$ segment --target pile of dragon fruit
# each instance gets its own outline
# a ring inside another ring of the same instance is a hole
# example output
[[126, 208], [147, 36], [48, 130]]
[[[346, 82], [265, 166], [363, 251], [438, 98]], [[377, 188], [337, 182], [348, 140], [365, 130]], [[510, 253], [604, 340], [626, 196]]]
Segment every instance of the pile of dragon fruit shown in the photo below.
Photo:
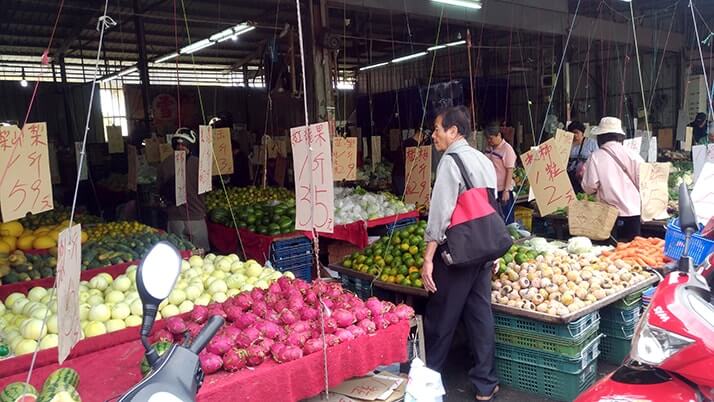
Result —
[[[171, 342], [182, 340], [186, 331], [194, 338], [211, 315], [221, 315], [226, 321], [224, 327], [218, 332], [199, 356], [201, 365], [207, 375], [223, 369], [230, 372], [262, 364], [266, 359], [271, 358], [280, 363], [296, 360], [306, 355], [322, 351], [324, 346], [328, 347], [353, 340], [412, 317], [415, 311], [407, 305], [381, 301], [374, 297], [363, 301], [353, 294], [343, 290], [340, 284], [318, 280], [310, 284], [301, 280], [281, 277], [266, 290], [255, 288], [231, 298], [222, 303], [195, 307], [188, 317], [175, 316], [166, 320], [166, 328], [158, 331], [152, 337], [153, 341], [163, 340]], [[324, 321], [324, 338], [322, 327]]]

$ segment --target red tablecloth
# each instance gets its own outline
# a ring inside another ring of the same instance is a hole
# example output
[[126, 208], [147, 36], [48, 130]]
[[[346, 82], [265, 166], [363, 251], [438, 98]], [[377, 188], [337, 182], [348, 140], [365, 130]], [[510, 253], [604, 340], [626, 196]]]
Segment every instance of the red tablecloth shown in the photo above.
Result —
[[[197, 398], [198, 401], [224, 401], [291, 402], [310, 397], [324, 390], [323, 353], [315, 353], [293, 362], [278, 364], [270, 360], [253, 370], [248, 369], [233, 373], [221, 372], [207, 376]], [[134, 341], [68, 360], [63, 366], [75, 368], [80, 373], [79, 392], [85, 402], [103, 401], [117, 396], [139, 381], [141, 377], [139, 366], [144, 351], [139, 341]], [[334, 386], [350, 378], [363, 375], [380, 365], [406, 361], [407, 357], [406, 344], [410, 325], [405, 321], [386, 329], [328, 349], [329, 385]], [[49, 365], [34, 370], [31, 383], [39, 389], [47, 376], [59, 366]], [[25, 380], [26, 373], [0, 378], [0, 388], [12, 382]]]
[[[418, 210], [409, 212], [385, 217], [366, 221], [360, 220], [348, 224], [336, 225], [334, 227], [333, 233], [320, 233], [319, 235], [322, 237], [346, 241], [360, 248], [364, 248], [368, 246], [368, 228], [395, 223], [400, 220], [419, 216]], [[311, 238], [312, 234], [309, 232], [302, 232], [307, 236]]]
[[[270, 246], [273, 241], [286, 238], [291, 238], [301, 235], [297, 232], [272, 236], [259, 234], [246, 229], [238, 229], [245, 253], [245, 259], [255, 259], [258, 263], [263, 264], [269, 259], [270, 253]], [[211, 222], [207, 220], [207, 226], [212, 249], [220, 253], [236, 253], [240, 248], [239, 240], [235, 229], [224, 225]]]

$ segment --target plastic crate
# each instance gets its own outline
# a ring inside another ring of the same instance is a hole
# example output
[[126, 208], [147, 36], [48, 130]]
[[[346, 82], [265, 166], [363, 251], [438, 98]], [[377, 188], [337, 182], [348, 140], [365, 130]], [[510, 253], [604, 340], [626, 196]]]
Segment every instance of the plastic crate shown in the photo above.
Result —
[[[679, 222], [677, 218], [668, 222], [665, 238], [665, 255], [675, 260], [679, 259], [683, 253], [685, 236], [678, 226]], [[689, 255], [695, 265], [701, 264], [710, 253], [714, 252], [714, 241], [703, 237], [696, 232], [691, 238], [689, 246]]]
[[583, 340], [575, 341], [569, 338], [542, 335], [534, 336], [531, 332], [507, 330], [500, 328], [496, 328], [496, 333], [495, 338], [497, 343], [504, 343], [513, 346], [536, 350], [538, 351], [560, 355], [566, 358], [576, 359], [580, 356], [584, 348], [595, 338], [599, 335], [597, 326], [593, 328], [583, 336]]
[[306, 265], [312, 266], [313, 262], [313, 254], [307, 254], [305, 255], [297, 256], [282, 260], [272, 261], [273, 266], [281, 269], [286, 270], [293, 267], [298, 267]]
[[618, 337], [618, 338], [630, 340], [634, 335], [635, 330], [637, 326], [638, 320], [627, 324], [605, 320], [600, 321], [600, 330], [604, 335]]
[[591, 363], [577, 374], [572, 374], [509, 360], [496, 358], [495, 363], [497, 374], [501, 383], [525, 391], [561, 401], [572, 401], [581, 393], [595, 382], [597, 375], [597, 359]]
[[614, 364], [621, 364], [625, 358], [629, 355], [631, 348], [631, 339], [622, 339], [616, 336], [605, 336], [602, 340], [600, 346], [600, 354], [599, 359]]
[[372, 293], [370, 281], [347, 275], [341, 273], [341, 280], [343, 288], [357, 295], [360, 299], [365, 300], [370, 297]]
[[505, 359], [522, 363], [530, 364], [545, 368], [572, 374], [578, 374], [591, 363], [599, 357], [599, 347], [602, 336], [598, 336], [582, 349], [580, 356], [576, 358], [568, 358], [561, 356], [529, 349], [516, 347], [506, 344], [496, 343], [495, 354], [495, 358]]
[[610, 305], [609, 307], [613, 307], [622, 309], [626, 309], [641, 301], [643, 296], [644, 290], [640, 290], [642, 291], [635, 292], [626, 296], [622, 299]]
[[398, 230], [416, 223], [418, 219], [414, 218], [406, 218], [398, 221], [394, 223], [386, 225], [386, 230], [388, 235], [391, 235], [393, 231]]
[[274, 250], [271, 245], [271, 259], [279, 261], [280, 260], [286, 259], [298, 256], [308, 255], [312, 254], [313, 250], [312, 246], [308, 243], [306, 244], [300, 244], [292, 246], [288, 246], [283, 248], [279, 250]]
[[304, 236], [297, 236], [299, 237], [294, 237], [275, 240], [271, 243], [271, 248], [276, 251], [279, 251], [284, 249], [290, 247], [307, 244], [309, 248], [312, 247], [312, 243], [310, 239]]
[[570, 323], [561, 325], [548, 323], [501, 313], [493, 313], [496, 328], [502, 328], [508, 330], [514, 330], [530, 332], [538, 336], [545, 335], [570, 338], [574, 341], [582, 340], [584, 335], [590, 333], [594, 327], [597, 327], [600, 317], [598, 312], [594, 312]]
[[296, 278], [301, 279], [307, 282], [311, 282], [312, 278], [312, 265], [304, 265], [302, 266], [296, 266], [283, 269], [276, 267], [276, 270], [283, 273], [288, 271], [293, 273]]
[[624, 309], [611, 306], [606, 307], [600, 310], [600, 315], [602, 320], [624, 324], [629, 324], [638, 320], [640, 316], [641, 302], [639, 302]]

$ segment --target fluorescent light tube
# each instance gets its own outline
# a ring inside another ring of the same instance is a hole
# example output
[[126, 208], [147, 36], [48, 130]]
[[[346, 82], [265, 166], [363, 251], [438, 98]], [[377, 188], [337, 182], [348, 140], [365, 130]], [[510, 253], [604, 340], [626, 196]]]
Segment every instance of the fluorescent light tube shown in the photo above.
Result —
[[421, 57], [428, 54], [428, 52], [424, 51], [425, 52], [421, 52], [401, 57], [393, 59], [391, 62], [394, 63], [398, 63], [404, 61]]
[[139, 70], [138, 69], [137, 67], [133, 67], [126, 69], [119, 72], [116, 76], [119, 77], [125, 76], [135, 72]]
[[446, 44], [446, 46], [450, 47], [463, 45], [467, 43], [466, 42], [465, 40], [461, 40], [459, 41], [451, 42]]
[[154, 63], [161, 63], [177, 57], [179, 56], [179, 53], [175, 52], [167, 55], [165, 55], [155, 60]]
[[187, 46], [182, 48], [180, 51], [181, 54], [190, 54], [208, 47], [214, 45], [215, 43], [208, 39], [204, 39], [200, 41], [199, 41]]
[[434, 2], [463, 7], [475, 9], [481, 9], [482, 6], [480, 1], [472, 0], [431, 0]]
[[383, 62], [381, 63], [380, 63], [363, 67], [359, 68], [359, 71], [363, 71], [372, 69], [387, 65], [390, 62]]
[[460, 45], [466, 44], [466, 40], [459, 40], [461, 41], [457, 41], [444, 44], [438, 45], [433, 46], [427, 49], [427, 51], [434, 51], [446, 48], [447, 47], [459, 46]]
[[232, 38], [236, 38], [240, 35], [255, 29], [255, 26], [244, 24], [239, 24], [235, 26], [224, 30], [211, 36], [209, 40], [220, 43], [227, 40]]
[[443, 45], [439, 45], [433, 46], [428, 48], [427, 51], [433, 51], [443, 49], [447, 47], [445, 44], [441, 44]]

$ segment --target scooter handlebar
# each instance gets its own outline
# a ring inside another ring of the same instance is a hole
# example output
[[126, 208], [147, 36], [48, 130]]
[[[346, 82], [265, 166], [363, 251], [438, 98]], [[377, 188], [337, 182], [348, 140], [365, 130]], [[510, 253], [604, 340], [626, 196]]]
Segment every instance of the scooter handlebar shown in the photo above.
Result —
[[220, 316], [211, 316], [207, 323], [201, 331], [196, 337], [191, 344], [189, 348], [193, 353], [198, 354], [202, 351], [208, 342], [209, 342], [222, 326], [224, 323], [224, 319]]

